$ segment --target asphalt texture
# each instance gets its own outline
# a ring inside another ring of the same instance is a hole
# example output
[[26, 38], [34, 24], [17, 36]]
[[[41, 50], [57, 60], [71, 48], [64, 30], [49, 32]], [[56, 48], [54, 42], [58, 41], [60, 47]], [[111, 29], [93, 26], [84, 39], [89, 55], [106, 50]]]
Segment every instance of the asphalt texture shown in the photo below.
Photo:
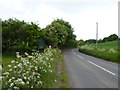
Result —
[[104, 60], [91, 56], [84, 54], [80, 52], [76, 49], [66, 49], [68, 50], [64, 50], [63, 55], [64, 53], [65, 63], [66, 67], [69, 78], [69, 81], [73, 89], [74, 88], [118, 88], [118, 64], [114, 63]]

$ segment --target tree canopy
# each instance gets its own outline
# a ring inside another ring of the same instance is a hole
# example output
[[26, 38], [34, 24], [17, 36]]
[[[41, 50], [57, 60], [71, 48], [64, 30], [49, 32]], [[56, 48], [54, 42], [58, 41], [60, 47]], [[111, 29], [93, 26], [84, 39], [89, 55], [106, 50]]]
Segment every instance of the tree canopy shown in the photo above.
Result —
[[66, 47], [73, 47], [77, 45], [76, 42], [76, 37], [73, 33], [74, 31], [72, 27], [69, 23], [70, 22], [67, 22], [61, 19], [56, 19], [58, 20], [55, 20], [49, 25], [44, 29], [45, 33], [45, 37], [47, 40], [48, 45], [50, 45], [54, 47], [61, 47], [59, 48]]
[[47, 44], [47, 46], [51, 45], [53, 47], [63, 48], [66, 47], [76, 47], [77, 45], [76, 37], [73, 33], [74, 31], [72, 27], [69, 22], [67, 22], [62, 19], [57, 19], [52, 22], [51, 23], [51, 24], [46, 26], [46, 27], [42, 29], [38, 26], [39, 25], [32, 22], [28, 23], [23, 20], [24, 21], [21, 21], [15, 18], [16, 19], [11, 19], [10, 17], [10, 19], [2, 21], [2, 39], [3, 43], [2, 45], [3, 51], [9, 50], [12, 49], [16, 49], [14, 48], [18, 49], [23, 50], [29, 49], [31, 50], [33, 49], [37, 49], [38, 39], [39, 37], [44, 38]]
[[[118, 40], [118, 36], [116, 34], [112, 34], [107, 37], [102, 38], [104, 39], [99, 39], [98, 42], [99, 43], [111, 41]], [[88, 44], [96, 43], [96, 40], [94, 39], [89, 39], [84, 42]]]
[[34, 48], [34, 46], [35, 46], [37, 42], [36, 43], [37, 38], [39, 35], [39, 31], [40, 27], [39, 29], [38, 25], [34, 24], [33, 22], [29, 23], [27, 23], [23, 20], [24, 21], [21, 21], [17, 19], [11, 19], [10, 17], [10, 19], [3, 21], [2, 22], [2, 45], [3, 51], [5, 50], [12, 49], [16, 47], [16, 49], [20, 49], [19, 48], [23, 49]]

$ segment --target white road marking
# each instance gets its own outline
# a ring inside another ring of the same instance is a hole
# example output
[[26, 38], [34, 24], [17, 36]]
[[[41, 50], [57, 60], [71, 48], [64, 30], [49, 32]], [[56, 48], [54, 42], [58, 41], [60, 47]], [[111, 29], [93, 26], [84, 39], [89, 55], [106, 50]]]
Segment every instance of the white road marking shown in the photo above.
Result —
[[77, 54], [73, 51], [72, 52], [80, 58], [83, 59], [83, 57]]
[[81, 57], [79, 58], [83, 59], [83, 57], [79, 55], [76, 56]]
[[88, 60], [88, 62], [94, 65], [107, 72], [113, 75], [117, 75], [116, 74], [100, 66]]

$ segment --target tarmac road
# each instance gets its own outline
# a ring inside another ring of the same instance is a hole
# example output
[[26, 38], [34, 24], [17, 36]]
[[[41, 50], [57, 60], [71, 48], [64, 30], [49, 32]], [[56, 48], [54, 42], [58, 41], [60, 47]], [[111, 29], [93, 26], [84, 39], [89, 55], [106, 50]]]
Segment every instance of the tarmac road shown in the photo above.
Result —
[[76, 49], [67, 49], [69, 50], [64, 50], [63, 54], [64, 54], [66, 68], [68, 73], [69, 79], [70, 85], [71, 83], [72, 88], [118, 88], [118, 64], [107, 61], [97, 58], [81, 53]]

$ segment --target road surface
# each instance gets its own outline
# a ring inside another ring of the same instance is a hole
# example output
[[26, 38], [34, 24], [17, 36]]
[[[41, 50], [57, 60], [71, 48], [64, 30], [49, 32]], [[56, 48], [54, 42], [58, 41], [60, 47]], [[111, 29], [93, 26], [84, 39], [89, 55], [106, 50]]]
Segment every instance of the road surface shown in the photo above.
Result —
[[69, 50], [64, 50], [63, 54], [64, 54], [66, 68], [68, 73], [70, 83], [73, 89], [74, 88], [118, 88], [118, 64], [117, 64], [110, 62], [97, 58], [81, 53], [76, 49], [67, 49]]

